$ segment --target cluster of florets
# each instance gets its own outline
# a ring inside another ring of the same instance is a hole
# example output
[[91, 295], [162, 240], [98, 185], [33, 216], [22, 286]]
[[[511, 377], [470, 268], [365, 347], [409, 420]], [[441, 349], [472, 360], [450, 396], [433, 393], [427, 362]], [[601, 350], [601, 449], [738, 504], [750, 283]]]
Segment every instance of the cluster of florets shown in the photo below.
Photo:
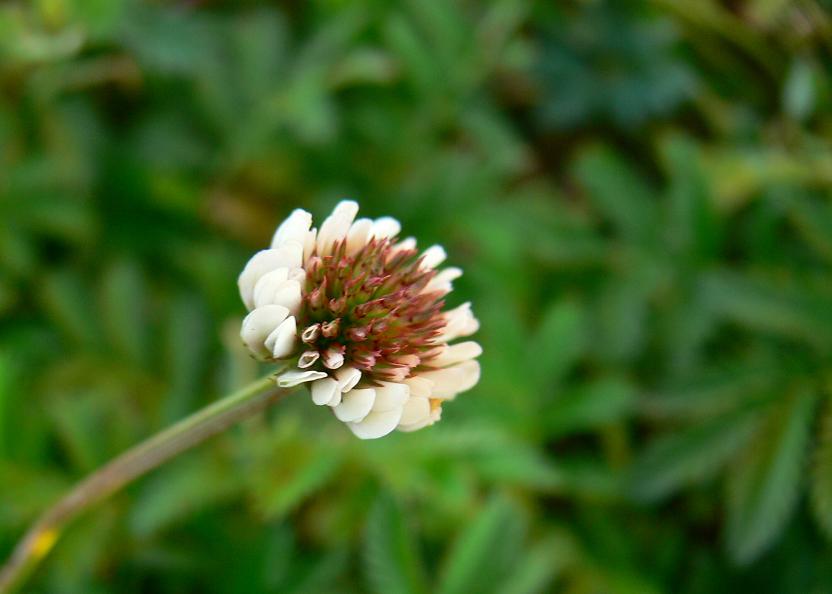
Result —
[[241, 335], [248, 348], [260, 358], [292, 361], [292, 368], [278, 376], [278, 384], [287, 387], [310, 381], [313, 402], [332, 407], [336, 416], [361, 438], [381, 437], [396, 428], [407, 431], [421, 428], [439, 420], [442, 402], [475, 385], [479, 377], [479, 344], [470, 341], [449, 346], [448, 341], [474, 333], [479, 326], [468, 304], [443, 313], [444, 298], [452, 289], [451, 282], [462, 273], [458, 268], [435, 269], [446, 257], [443, 248], [434, 245], [420, 255], [412, 238], [397, 243], [399, 224], [391, 218], [354, 220], [359, 206], [351, 201], [341, 202], [318, 230], [311, 228], [311, 214], [296, 209], [276, 232], [271, 249], [257, 252], [239, 277], [240, 294], [251, 312], [243, 322]]
[[445, 320], [440, 314], [444, 302], [442, 292], [427, 289], [436, 272], [424, 269], [416, 250], [408, 248], [395, 249], [390, 239], [373, 238], [353, 255], [346, 254], [346, 242], [337, 243], [331, 255], [312, 257], [308, 263], [303, 306], [304, 319], [310, 323], [300, 335], [306, 350], [300, 355], [299, 368], [311, 368], [317, 365], [335, 370], [345, 361], [363, 373], [368, 380], [401, 382], [410, 377], [413, 371], [442, 351], [434, 342], [445, 326]]

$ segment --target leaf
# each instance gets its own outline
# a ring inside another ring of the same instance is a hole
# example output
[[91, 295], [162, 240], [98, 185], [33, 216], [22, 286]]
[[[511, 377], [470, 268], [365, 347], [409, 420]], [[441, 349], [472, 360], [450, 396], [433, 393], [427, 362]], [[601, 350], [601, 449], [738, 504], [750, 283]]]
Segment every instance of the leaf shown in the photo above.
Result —
[[264, 565], [263, 569], [264, 577], [263, 581], [270, 591], [277, 592], [280, 585], [290, 574], [293, 563], [292, 557], [296, 544], [290, 523], [281, 523], [272, 527], [266, 541], [264, 549]]
[[562, 535], [552, 535], [524, 552], [519, 562], [512, 570], [508, 579], [503, 582], [498, 590], [499, 594], [534, 594], [551, 591], [547, 589], [558, 577], [573, 560], [574, 553], [572, 544]]
[[814, 110], [816, 100], [815, 75], [811, 64], [803, 59], [796, 58], [792, 64], [784, 84], [782, 98], [784, 111], [795, 120], [802, 121], [808, 118]]
[[[198, 12], [189, 14], [182, 11], [165, 10], [152, 4], [137, 4], [124, 21], [125, 28], [122, 34], [122, 42], [139, 60], [148, 70], [156, 74], [189, 74], [200, 68], [214, 56], [212, 33], [217, 33], [212, 23]], [[154, 39], [153, 43], [146, 43], [147, 39]]]
[[11, 434], [10, 429], [12, 428], [9, 416], [11, 409], [13, 395], [12, 392], [13, 378], [12, 374], [11, 357], [4, 351], [0, 349], [0, 461], [5, 458], [10, 442]]
[[668, 202], [669, 214], [665, 231], [667, 244], [671, 246], [677, 259], [690, 262], [705, 261], [717, 255], [719, 244], [718, 229], [711, 202], [711, 193], [705, 176], [701, 168], [695, 145], [690, 140], [679, 137], [672, 137], [662, 144], [662, 149], [671, 180], [668, 190]]
[[345, 549], [335, 549], [321, 556], [308, 567], [299, 567], [294, 579], [289, 580], [289, 584], [280, 589], [281, 594], [319, 594], [323, 592], [336, 592], [335, 581], [344, 571], [350, 558]]
[[483, 479], [501, 485], [511, 485], [557, 492], [563, 485], [563, 470], [557, 461], [551, 459], [525, 441], [509, 434], [502, 428], [486, 425], [467, 423], [450, 427], [439, 424], [417, 442], [406, 443], [403, 455], [421, 458], [429, 466], [447, 460], [464, 461], [467, 468]]
[[[266, 466], [255, 473], [255, 501], [260, 512], [265, 516], [271, 518], [283, 516], [328, 482], [341, 465], [341, 456], [331, 452], [325, 453], [318, 449], [299, 451], [279, 464], [268, 458], [263, 462]], [[291, 448], [280, 451], [291, 452]]]
[[731, 557], [738, 564], [750, 563], [772, 545], [785, 526], [797, 502], [815, 403], [816, 395], [803, 387], [798, 387], [781, 405], [772, 410], [742, 455], [736, 460], [728, 474], [727, 489], [727, 527], [726, 546]]
[[407, 520], [390, 494], [382, 493], [377, 499], [369, 515], [367, 522], [365, 537], [364, 560], [365, 574], [373, 592], [380, 594], [410, 594], [428, 592], [422, 562], [407, 526]]
[[814, 517], [828, 538], [832, 540], [832, 400], [828, 400], [822, 419], [819, 432], [818, 445], [814, 454], [813, 467], [811, 477], [811, 500]]
[[606, 360], [625, 363], [636, 357], [642, 350], [648, 331], [649, 300], [654, 284], [653, 280], [637, 273], [645, 272], [645, 267], [624, 278], [614, 277], [609, 280], [606, 287], [600, 294], [593, 311], [592, 319], [595, 325], [595, 339], [593, 343], [593, 349]]
[[518, 554], [521, 540], [521, 523], [516, 512], [504, 499], [495, 498], [482, 510], [468, 527], [457, 539], [443, 566], [438, 594], [466, 594], [473, 592], [484, 594], [494, 591], [499, 579], [506, 569], [512, 565], [514, 557]]
[[711, 273], [703, 277], [703, 291], [710, 305], [717, 313], [750, 329], [772, 333], [803, 340], [809, 344], [825, 350], [832, 344], [832, 313], [827, 296], [803, 290], [799, 287], [764, 279], [750, 278], [725, 270]]
[[96, 344], [99, 340], [100, 334], [88, 289], [83, 285], [78, 276], [74, 275], [69, 271], [64, 271], [46, 277], [39, 292], [43, 307], [56, 325], [71, 339], [88, 347]]
[[564, 485], [564, 477], [562, 469], [536, 449], [516, 440], [504, 440], [502, 444], [492, 443], [482, 451], [476, 453], [470, 465], [482, 478], [495, 484], [520, 486], [549, 492], [562, 490]]
[[587, 189], [589, 198], [603, 215], [611, 221], [619, 232], [627, 239], [641, 244], [650, 243], [657, 228], [655, 198], [651, 189], [635, 172], [616, 155], [609, 150], [598, 147], [594, 147], [583, 154], [575, 165], [575, 173], [582, 185]]
[[238, 491], [241, 485], [241, 477], [227, 476], [226, 467], [206, 455], [188, 457], [164, 469], [142, 486], [136, 501], [131, 510], [128, 523], [132, 532], [141, 538], [157, 533], [173, 524], [193, 516], [202, 510], [226, 501]]
[[714, 475], [749, 440], [756, 425], [756, 416], [745, 409], [737, 413], [724, 415], [712, 420], [696, 424], [684, 430], [672, 432], [653, 441], [634, 463], [629, 481], [631, 494], [639, 500], [652, 501], [665, 497], [681, 487]]
[[824, 258], [827, 262], [832, 263], [832, 207], [829, 203], [812, 200], [810, 196], [800, 193], [791, 192], [786, 201], [790, 217], [797, 229], [803, 236], [806, 242], [815, 249], [818, 255]]
[[167, 370], [170, 380], [170, 393], [164, 403], [164, 416], [169, 422], [184, 417], [187, 413], [195, 408], [195, 401], [201, 385], [201, 377], [206, 367], [208, 333], [208, 321], [203, 302], [194, 295], [185, 293], [176, 297], [170, 305], [166, 327], [166, 360]]
[[643, 398], [640, 403], [640, 413], [655, 420], [677, 419], [681, 421], [713, 417], [732, 412], [756, 402], [770, 400], [772, 390], [778, 389], [784, 382], [785, 370], [778, 367], [773, 356], [751, 356], [747, 360], [726, 362], [720, 366], [676, 378], [665, 387], [658, 389], [656, 394]]
[[633, 387], [620, 378], [604, 378], [581, 386], [575, 389], [559, 394], [546, 411], [546, 426], [549, 434], [554, 436], [561, 435], [574, 431], [590, 429], [621, 419], [632, 410], [636, 395]]
[[531, 357], [538, 360], [546, 361], [546, 365], [531, 366], [528, 370], [539, 388], [545, 390], [562, 378], [585, 352], [586, 346], [586, 320], [582, 307], [576, 303], [568, 300], [562, 300], [554, 303], [547, 309], [532, 340], [527, 357]]
[[146, 289], [144, 278], [134, 263], [125, 261], [114, 264], [103, 277], [101, 301], [102, 305], [102, 318], [112, 344], [122, 353], [136, 363], [146, 361], [148, 348], [147, 343], [147, 310], [145, 301]]
[[384, 28], [384, 33], [386, 42], [400, 62], [406, 75], [405, 80], [417, 90], [420, 95], [430, 96], [438, 93], [439, 86], [435, 73], [437, 66], [435, 59], [410, 22], [401, 15], [397, 15], [387, 19]]

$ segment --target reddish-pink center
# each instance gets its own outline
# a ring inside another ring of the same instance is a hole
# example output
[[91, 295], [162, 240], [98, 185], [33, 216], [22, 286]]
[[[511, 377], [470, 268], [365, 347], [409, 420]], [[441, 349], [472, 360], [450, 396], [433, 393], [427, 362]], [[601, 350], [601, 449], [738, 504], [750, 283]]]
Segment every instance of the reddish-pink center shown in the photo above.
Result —
[[373, 239], [353, 255], [347, 255], [345, 242], [336, 243], [332, 255], [322, 256], [313, 255], [306, 264], [307, 274], [299, 326], [305, 352], [317, 352], [320, 356], [310, 368], [326, 369], [326, 362], [343, 356], [345, 365], [350, 365], [379, 381], [401, 381], [410, 375], [412, 370], [438, 352], [434, 340], [446, 324], [440, 312], [444, 304], [441, 293], [425, 291], [436, 271], [424, 269], [416, 250], [395, 248], [390, 239]]

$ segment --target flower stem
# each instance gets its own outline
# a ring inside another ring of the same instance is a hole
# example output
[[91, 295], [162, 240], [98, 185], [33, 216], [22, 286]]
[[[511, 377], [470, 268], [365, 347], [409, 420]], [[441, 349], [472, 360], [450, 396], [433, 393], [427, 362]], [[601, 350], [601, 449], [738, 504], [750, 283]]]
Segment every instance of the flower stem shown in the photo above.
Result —
[[291, 391], [277, 387], [272, 375], [259, 380], [220, 400], [198, 411], [120, 455], [84, 479], [41, 515], [20, 540], [6, 564], [0, 571], [0, 594], [10, 594], [18, 588], [50, 551], [66, 525], [87, 509], [105, 499], [131, 482], [178, 455], [233, 425], [265, 409]]

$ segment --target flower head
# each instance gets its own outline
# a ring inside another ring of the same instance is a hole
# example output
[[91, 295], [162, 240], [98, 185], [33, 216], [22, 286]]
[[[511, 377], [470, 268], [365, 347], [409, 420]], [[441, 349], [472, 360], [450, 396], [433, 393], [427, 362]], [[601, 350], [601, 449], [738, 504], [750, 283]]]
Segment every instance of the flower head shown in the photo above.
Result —
[[413, 431], [432, 424], [440, 418], [443, 402], [474, 386], [478, 382], [480, 345], [472, 341], [448, 343], [476, 332], [479, 325], [468, 303], [444, 312], [444, 298], [452, 289], [452, 282], [463, 273], [457, 268], [436, 269], [447, 257], [439, 245], [418, 253], [414, 239], [398, 240], [400, 225], [394, 218], [355, 219], [359, 206], [353, 201], [341, 201], [319, 229], [312, 228], [311, 214], [298, 208], [277, 229], [270, 248], [253, 255], [238, 279], [241, 296], [250, 312], [242, 323], [241, 338], [254, 355], [267, 360], [288, 360], [292, 367], [277, 378], [278, 385], [289, 387], [308, 382], [314, 404], [328, 406], [359, 438], [378, 438], [394, 430]]

